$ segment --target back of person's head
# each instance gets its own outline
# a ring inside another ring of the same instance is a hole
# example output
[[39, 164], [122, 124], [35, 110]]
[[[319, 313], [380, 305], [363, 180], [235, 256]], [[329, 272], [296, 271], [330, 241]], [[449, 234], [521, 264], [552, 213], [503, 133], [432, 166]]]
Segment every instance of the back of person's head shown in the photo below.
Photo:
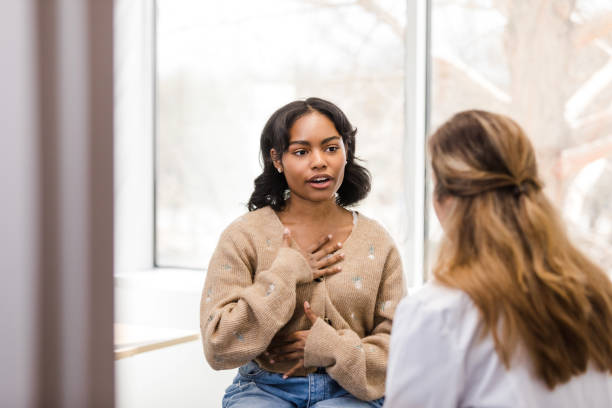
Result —
[[429, 148], [436, 185], [433, 198], [439, 202], [452, 198], [444, 223], [445, 235], [434, 270], [434, 278], [443, 284], [466, 291], [483, 316], [483, 335], [492, 334], [498, 354], [506, 366], [510, 367], [512, 357], [518, 345], [526, 350], [536, 373], [550, 389], [585, 371], [590, 361], [601, 371], [612, 371], [612, 285], [606, 274], [571, 244], [553, 207], [543, 193], [532, 145], [519, 125], [503, 115], [474, 110], [458, 113], [440, 127], [429, 139]]

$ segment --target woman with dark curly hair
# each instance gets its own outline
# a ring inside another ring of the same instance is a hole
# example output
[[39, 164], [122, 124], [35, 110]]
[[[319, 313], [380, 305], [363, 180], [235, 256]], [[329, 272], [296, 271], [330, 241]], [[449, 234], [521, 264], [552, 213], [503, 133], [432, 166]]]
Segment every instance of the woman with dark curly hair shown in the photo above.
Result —
[[236, 220], [223, 232], [209, 265], [201, 305], [201, 329], [205, 356], [214, 369], [240, 368], [234, 382], [228, 388], [223, 399], [223, 407], [381, 407], [383, 400], [389, 337], [394, 309], [404, 294], [403, 276], [399, 254], [390, 236], [377, 222], [347, 208], [364, 198], [370, 190], [370, 173], [355, 161], [355, 130], [340, 108], [318, 97], [286, 104], [273, 114], [263, 129], [260, 146], [264, 172], [255, 179], [255, 187], [248, 204], [249, 212]]

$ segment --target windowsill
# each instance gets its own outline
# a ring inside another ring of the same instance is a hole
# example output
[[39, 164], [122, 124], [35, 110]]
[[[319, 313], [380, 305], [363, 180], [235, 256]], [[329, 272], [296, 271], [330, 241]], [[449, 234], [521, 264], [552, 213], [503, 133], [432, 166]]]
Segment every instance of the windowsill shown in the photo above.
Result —
[[191, 330], [185, 330], [131, 325], [115, 323], [114, 328], [114, 338], [115, 360], [130, 357], [143, 353], [162, 349], [187, 342], [199, 340], [200, 336], [199, 331]]
[[145, 290], [186, 293], [194, 293], [201, 294], [205, 277], [205, 271], [201, 270], [180, 269], [166, 268], [154, 268], [149, 270], [127, 273], [116, 274], [114, 278], [114, 284], [115, 288], [132, 288], [141, 290]]
[[[118, 274], [114, 278], [115, 300], [115, 325], [119, 335], [115, 344], [116, 352], [122, 351], [122, 357], [167, 347], [183, 342], [197, 340], [199, 336], [199, 320], [200, 300], [205, 278], [205, 270], [196, 270], [161, 268], [155, 268], [149, 270]], [[126, 343], [126, 335], [131, 339]], [[123, 335], [119, 333], [119, 329], [123, 330]]]

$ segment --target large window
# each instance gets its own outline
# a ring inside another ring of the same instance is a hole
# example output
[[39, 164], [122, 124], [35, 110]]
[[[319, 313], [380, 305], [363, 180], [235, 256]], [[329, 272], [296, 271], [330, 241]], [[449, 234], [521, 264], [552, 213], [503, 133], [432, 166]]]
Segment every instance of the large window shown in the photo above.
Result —
[[357, 129], [357, 152], [373, 175], [373, 191], [359, 208], [362, 212], [381, 221], [392, 233], [401, 248], [406, 230], [400, 220], [405, 217], [402, 204], [405, 197], [402, 154], [404, 139], [404, 33], [406, 2], [393, 0], [364, 2], [288, 0], [233, 0], [221, 2], [158, 0], [157, 37], [157, 109], [156, 262], [158, 266], [205, 267], [223, 228], [245, 211], [255, 178], [261, 171], [258, 154], [260, 133], [267, 119], [277, 108], [295, 99], [316, 96], [328, 99], [340, 106]]
[[[612, 267], [612, 3], [608, 0], [547, 1], [519, 0], [507, 1], [485, 0], [433, 0], [431, 21], [432, 43], [431, 123], [433, 129], [456, 111], [474, 108], [493, 110], [510, 115], [522, 125], [531, 139], [537, 152], [541, 176], [546, 184], [546, 192], [559, 208], [568, 223], [570, 234], [579, 245], [611, 274]], [[440, 235], [440, 228], [431, 215], [430, 241], [435, 244]]]
[[[426, 98], [406, 84], [415, 65], [425, 64], [406, 52], [418, 44], [406, 42], [413, 1], [282, 0], [207, 2], [191, 0], [158, 0], [157, 26], [156, 265], [204, 268], [222, 229], [245, 210], [254, 179], [260, 172], [258, 145], [260, 132], [270, 113], [288, 101], [313, 95], [337, 102], [358, 129], [358, 154], [373, 173], [373, 192], [359, 209], [379, 220], [389, 229], [403, 252], [421, 238], [409, 224], [417, 222], [405, 203], [415, 193], [409, 168], [415, 164], [407, 154], [409, 148], [422, 155], [424, 147], [413, 141], [407, 129], [413, 123], [410, 100]], [[571, 236], [605, 269], [612, 272], [612, 133], [612, 5], [608, 0], [545, 1], [455, 0], [420, 0], [430, 7], [429, 123], [431, 131], [458, 110], [477, 108], [504, 112], [519, 121], [534, 142], [546, 191], [568, 222]], [[433, 212], [428, 210], [427, 252], [430, 264], [442, 233]]]

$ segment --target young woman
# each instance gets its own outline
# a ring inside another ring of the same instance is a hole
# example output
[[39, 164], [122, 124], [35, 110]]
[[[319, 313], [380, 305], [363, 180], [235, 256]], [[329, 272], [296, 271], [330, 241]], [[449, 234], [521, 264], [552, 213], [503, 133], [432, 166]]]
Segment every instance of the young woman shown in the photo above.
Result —
[[570, 243], [552, 206], [543, 193], [532, 146], [520, 127], [508, 117], [481, 111], [466, 111], [458, 114], [441, 126], [430, 139], [429, 146], [435, 183], [434, 197], [435, 209], [445, 233], [438, 260], [433, 270], [434, 280], [414, 295], [401, 302], [395, 317], [389, 364], [386, 407], [498, 407], [612, 407], [612, 284], [605, 274]]
[[364, 198], [370, 190], [369, 172], [355, 161], [355, 130], [342, 111], [332, 103], [318, 98], [292, 102], [276, 111], [267, 122], [260, 137], [264, 171], [255, 181], [255, 189], [248, 204], [249, 212], [236, 220], [223, 232], [209, 266], [201, 304], [201, 328], [205, 356], [214, 370], [241, 367], [232, 385], [227, 388], [223, 401], [223, 407], [380, 407], [383, 400], [389, 337], [394, 309], [404, 293], [403, 276], [398, 252], [387, 232], [375, 221], [345, 208]]

